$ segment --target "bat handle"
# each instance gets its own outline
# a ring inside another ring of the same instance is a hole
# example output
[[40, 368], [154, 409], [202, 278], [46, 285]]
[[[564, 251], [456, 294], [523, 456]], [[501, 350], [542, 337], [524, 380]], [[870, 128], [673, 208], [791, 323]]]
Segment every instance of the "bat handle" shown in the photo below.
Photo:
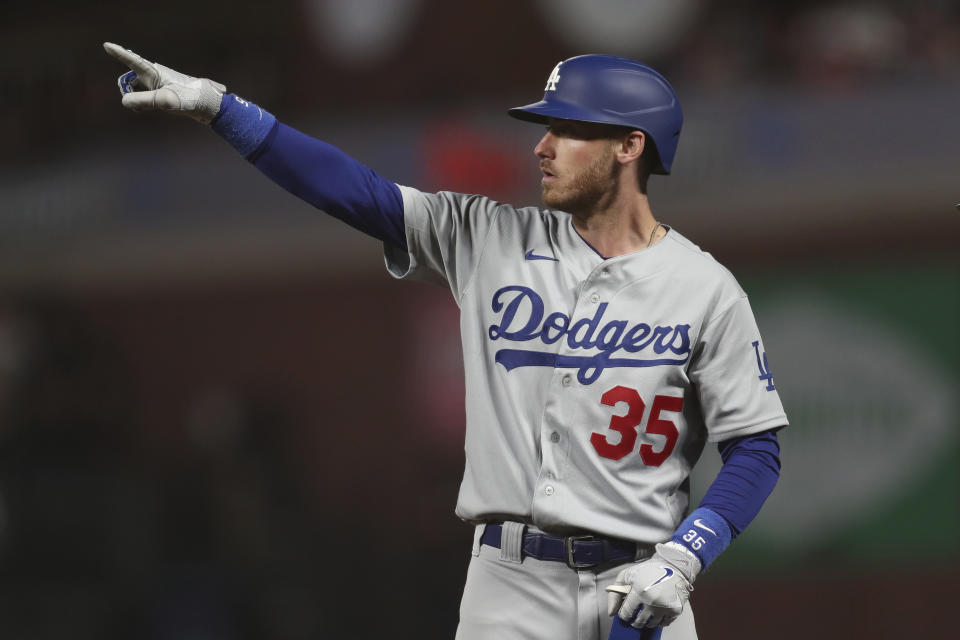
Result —
[[624, 622], [619, 616], [615, 615], [613, 625], [608, 640], [660, 640], [662, 632], [662, 627], [637, 629]]

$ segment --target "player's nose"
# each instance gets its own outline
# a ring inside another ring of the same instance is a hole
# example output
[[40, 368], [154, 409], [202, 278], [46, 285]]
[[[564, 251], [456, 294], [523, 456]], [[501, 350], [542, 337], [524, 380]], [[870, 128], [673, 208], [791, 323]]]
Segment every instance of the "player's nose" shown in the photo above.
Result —
[[553, 134], [548, 130], [535, 147], [534, 150], [535, 156], [541, 159], [548, 158], [553, 158], [554, 153]]

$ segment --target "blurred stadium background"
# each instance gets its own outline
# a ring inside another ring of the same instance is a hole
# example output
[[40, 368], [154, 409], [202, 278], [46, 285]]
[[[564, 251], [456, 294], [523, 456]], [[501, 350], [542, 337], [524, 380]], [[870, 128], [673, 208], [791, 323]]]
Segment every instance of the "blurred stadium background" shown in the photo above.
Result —
[[[750, 293], [792, 427], [782, 435], [784, 476], [759, 519], [699, 582], [693, 600], [702, 638], [954, 638], [953, 602], [960, 591], [958, 384], [960, 376], [960, 236], [960, 7], [952, 0], [858, 2], [718, 0], [334, 0], [130, 3], [15, 0], [4, 5], [0, 37], [0, 311], [0, 638], [155, 639], [452, 638], [472, 531], [452, 514], [462, 467], [462, 379], [455, 306], [445, 289], [392, 281], [383, 269], [379, 246], [275, 187], [212, 134], [186, 120], [128, 113], [120, 107], [114, 79], [123, 71], [99, 46], [113, 40], [176, 69], [217, 79], [295, 126], [340, 146], [390, 179], [422, 188], [478, 192], [518, 204], [537, 203], [537, 170], [531, 151], [541, 131], [505, 117], [505, 108], [539, 99], [547, 73], [558, 60], [587, 51], [640, 57], [665, 72], [679, 92], [687, 115], [673, 177], [650, 182], [654, 212], [728, 265]], [[693, 488], [701, 494], [719, 463], [711, 447]]]

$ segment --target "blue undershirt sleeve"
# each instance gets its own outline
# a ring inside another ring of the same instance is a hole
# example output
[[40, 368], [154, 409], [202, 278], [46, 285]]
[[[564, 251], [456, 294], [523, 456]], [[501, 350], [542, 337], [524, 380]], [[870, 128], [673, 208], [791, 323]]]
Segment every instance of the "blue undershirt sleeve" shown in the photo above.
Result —
[[698, 507], [705, 508], [721, 516], [729, 524], [733, 538], [740, 534], [759, 512], [764, 502], [772, 491], [779, 477], [781, 465], [779, 455], [780, 451], [775, 429], [757, 434], [723, 441], [718, 446], [723, 462], [723, 466]]
[[223, 96], [220, 112], [211, 123], [212, 128], [269, 178], [291, 193], [370, 236], [406, 250], [402, 197], [398, 186], [333, 146], [298, 131], [277, 121], [272, 115], [258, 107], [231, 94]]

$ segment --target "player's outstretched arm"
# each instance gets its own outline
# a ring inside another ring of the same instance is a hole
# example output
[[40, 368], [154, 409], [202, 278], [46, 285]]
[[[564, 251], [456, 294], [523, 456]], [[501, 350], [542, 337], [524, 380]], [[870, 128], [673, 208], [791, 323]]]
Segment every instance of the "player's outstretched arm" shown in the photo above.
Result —
[[279, 122], [272, 114], [249, 101], [227, 92], [224, 85], [205, 78], [195, 78], [150, 61], [132, 51], [112, 43], [103, 43], [105, 51], [130, 69], [118, 79], [123, 106], [136, 111], [161, 111], [187, 116], [207, 125], [272, 180], [291, 193], [369, 235], [404, 249], [406, 245], [402, 198], [398, 187], [335, 147], [300, 132]]

